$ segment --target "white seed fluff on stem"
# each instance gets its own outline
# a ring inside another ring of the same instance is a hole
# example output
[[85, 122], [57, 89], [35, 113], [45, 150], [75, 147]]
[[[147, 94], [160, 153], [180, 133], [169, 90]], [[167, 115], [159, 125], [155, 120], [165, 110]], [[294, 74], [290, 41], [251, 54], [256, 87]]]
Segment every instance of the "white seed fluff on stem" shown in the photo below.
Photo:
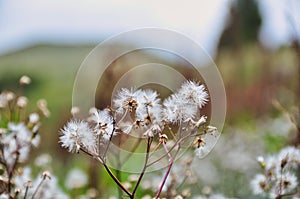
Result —
[[116, 98], [113, 100], [114, 108], [115, 108], [117, 113], [119, 114], [123, 114], [125, 110], [129, 110], [131, 111], [135, 109], [138, 105], [138, 97], [141, 93], [143, 91], [139, 90], [136, 90], [132, 88], [130, 90], [126, 88], [122, 88], [117, 94]]
[[59, 139], [62, 144], [62, 147], [67, 148], [69, 152], [78, 152], [82, 147], [87, 150], [89, 151], [93, 151], [95, 147], [96, 143], [95, 137], [92, 130], [89, 126], [87, 122], [79, 120], [72, 120], [66, 124], [60, 132], [62, 134]]
[[286, 147], [282, 149], [281, 150], [278, 155], [278, 158], [280, 162], [284, 159], [287, 158], [287, 163], [292, 165], [294, 166], [298, 166], [296, 165], [300, 164], [300, 150], [294, 147], [290, 146]]
[[106, 109], [102, 110], [98, 110], [92, 114], [92, 115], [90, 118], [91, 121], [96, 124], [95, 129], [97, 135], [102, 135], [105, 140], [109, 140], [114, 130], [114, 122], [113, 118], [110, 114], [110, 112]]
[[208, 101], [209, 96], [206, 90], [204, 85], [191, 81], [186, 81], [181, 87], [178, 92], [178, 94], [182, 96], [182, 98], [183, 98], [190, 103], [194, 103], [200, 108], [202, 108]]
[[162, 107], [160, 103], [160, 99], [158, 97], [158, 93], [154, 91], [150, 90], [146, 90], [140, 92], [137, 100], [139, 104], [137, 107], [136, 112], [137, 121], [138, 120], [142, 121], [146, 124], [155, 123], [160, 123], [162, 119]]
[[185, 99], [180, 96], [176, 94], [172, 94], [171, 96], [164, 100], [163, 105], [164, 105], [163, 114], [164, 120], [166, 120], [168, 122], [174, 123], [187, 120], [188, 119], [193, 119], [197, 112], [197, 108], [195, 104], [187, 102]]
[[289, 172], [282, 174], [281, 178], [279, 179], [278, 180], [278, 188], [280, 185], [281, 182], [282, 191], [282, 194], [288, 193], [290, 192], [297, 187], [298, 183], [297, 181], [297, 177], [293, 174]]
[[265, 175], [261, 174], [257, 174], [254, 178], [250, 183], [250, 184], [253, 194], [257, 195], [262, 194], [264, 194], [268, 188], [267, 180]]

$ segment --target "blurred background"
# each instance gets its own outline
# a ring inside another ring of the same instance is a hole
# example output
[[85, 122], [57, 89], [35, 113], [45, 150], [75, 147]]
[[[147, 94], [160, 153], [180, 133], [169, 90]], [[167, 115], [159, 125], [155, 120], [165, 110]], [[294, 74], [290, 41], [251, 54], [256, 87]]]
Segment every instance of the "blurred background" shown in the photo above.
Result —
[[[194, 188], [200, 192], [204, 185], [210, 186], [217, 192], [221, 192], [231, 197], [246, 198], [249, 194], [249, 179], [259, 168], [256, 164], [256, 155], [276, 152], [283, 146], [297, 142], [297, 130], [279, 107], [283, 108], [292, 112], [299, 102], [300, 96], [300, 24], [300, 0], [225, 0], [177, 2], [171, 1], [155, 1], [147, 2], [135, 0], [131, 1], [115, 0], [111, 1], [79, 0], [75, 2], [70, 0], [41, 0], [0, 0], [0, 90], [18, 90], [18, 79], [24, 74], [32, 78], [32, 83], [24, 90], [33, 106], [39, 98], [46, 98], [52, 116], [48, 119], [44, 119], [41, 131], [42, 138], [41, 147], [35, 150], [32, 159], [42, 153], [49, 153], [53, 158], [53, 169], [55, 174], [62, 178], [60, 183], [63, 184], [65, 173], [69, 168], [78, 167], [92, 172], [88, 159], [81, 155], [70, 155], [58, 145], [58, 131], [71, 116], [70, 111], [72, 104], [72, 90], [77, 70], [88, 53], [100, 42], [116, 34], [138, 28], [151, 27], [165, 28], [185, 34], [203, 46], [216, 63], [224, 81], [227, 97], [227, 117], [222, 136], [215, 149], [208, 157], [200, 161], [198, 170], [207, 170], [207, 174], [199, 173], [199, 186]], [[153, 60], [173, 66], [187, 77], [194, 78], [193, 72], [186, 63], [169, 57], [143, 52], [133, 56], [123, 57], [116, 61], [106, 72], [107, 79], [100, 80], [96, 104], [99, 109], [110, 103], [110, 95], [102, 92], [102, 88], [112, 88], [119, 77], [131, 67], [144, 60]], [[100, 179], [96, 184], [101, 192], [112, 185], [99, 168]], [[113, 187], [108, 193], [114, 193]]]

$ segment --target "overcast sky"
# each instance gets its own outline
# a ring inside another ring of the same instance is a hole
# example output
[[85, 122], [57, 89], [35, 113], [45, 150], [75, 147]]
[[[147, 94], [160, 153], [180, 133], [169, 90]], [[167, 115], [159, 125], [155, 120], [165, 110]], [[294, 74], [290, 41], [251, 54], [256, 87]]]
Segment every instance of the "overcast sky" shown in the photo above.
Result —
[[[229, 6], [232, 0], [213, 0], [209, 1], [199, 0], [191, 1], [157, 0], [150, 1], [136, 0], [111, 0], [107, 1], [91, 0], [0, 0], [0, 55], [39, 43], [86, 43], [99, 42], [104, 39], [121, 32], [144, 27], [155, 27], [171, 29], [185, 34], [201, 44], [210, 54], [214, 55], [219, 38], [228, 19]], [[271, 48], [276, 48], [281, 45], [288, 43], [291, 35], [291, 26], [286, 18], [288, 13], [292, 11], [293, 20], [300, 22], [300, 5], [299, 0], [259, 0], [260, 10], [264, 19], [262, 29], [260, 36], [264, 41], [265, 45]], [[287, 1], [292, 3], [286, 4]]]

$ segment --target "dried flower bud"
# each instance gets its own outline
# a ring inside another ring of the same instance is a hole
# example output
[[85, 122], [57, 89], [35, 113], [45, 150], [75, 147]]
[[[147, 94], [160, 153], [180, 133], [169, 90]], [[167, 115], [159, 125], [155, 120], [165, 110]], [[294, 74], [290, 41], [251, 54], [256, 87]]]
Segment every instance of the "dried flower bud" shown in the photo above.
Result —
[[184, 198], [180, 195], [178, 195], [173, 199], [182, 199]]
[[7, 101], [10, 101], [14, 99], [15, 98], [15, 94], [14, 93], [10, 91], [5, 91], [7, 92], [4, 92], [5, 97]]
[[205, 124], [207, 120], [207, 116], [201, 116], [201, 118], [196, 122], [195, 126], [198, 128], [204, 124]]
[[130, 189], [132, 186], [133, 185], [129, 182], [126, 182], [122, 183], [123, 185], [126, 189]]
[[21, 191], [21, 189], [15, 189], [15, 198]]
[[265, 162], [264, 158], [262, 156], [258, 156], [256, 160], [257, 160], [257, 161], [263, 169], [264, 168], [265, 168], [266, 163]]
[[44, 99], [40, 99], [39, 101], [38, 99], [37, 106], [42, 113], [45, 117], [49, 117], [50, 116], [50, 112], [47, 107], [47, 101]]
[[42, 178], [44, 179], [49, 178], [47, 179], [51, 179], [51, 175], [49, 171], [44, 171], [42, 174]]
[[77, 115], [81, 112], [80, 111], [79, 107], [75, 106], [71, 108], [71, 111], [70, 111], [73, 117], [76, 115]]
[[93, 107], [89, 109], [89, 114], [92, 115], [97, 113], [97, 108], [95, 107]]
[[91, 188], [87, 190], [87, 196], [90, 198], [96, 198], [98, 193], [96, 189], [95, 188]]
[[31, 78], [25, 75], [21, 77], [19, 81], [20, 84], [23, 85], [27, 85], [31, 83]]
[[194, 144], [197, 148], [202, 147], [206, 144], [206, 143], [203, 137], [199, 136], [195, 138], [194, 143]]
[[30, 188], [33, 186], [33, 185], [31, 180], [29, 180], [23, 185], [27, 188], [27, 187]]
[[8, 102], [4, 94], [2, 92], [0, 95], [0, 108], [5, 108], [7, 106]]
[[19, 98], [18, 96], [17, 102], [17, 106], [20, 108], [25, 108], [26, 107], [28, 103], [28, 99], [24, 96], [20, 96]]
[[184, 189], [182, 192], [182, 196], [185, 198], [190, 198], [191, 196], [191, 190], [187, 188], [188, 189]]
[[217, 128], [213, 126], [207, 126], [205, 132], [210, 135], [217, 137], [219, 133]]
[[164, 143], [166, 143], [168, 139], [167, 135], [165, 134], [163, 134], [159, 136], [159, 142]]
[[36, 113], [31, 113], [29, 116], [29, 122], [32, 124], [36, 124], [39, 120], [40, 119], [38, 114]]

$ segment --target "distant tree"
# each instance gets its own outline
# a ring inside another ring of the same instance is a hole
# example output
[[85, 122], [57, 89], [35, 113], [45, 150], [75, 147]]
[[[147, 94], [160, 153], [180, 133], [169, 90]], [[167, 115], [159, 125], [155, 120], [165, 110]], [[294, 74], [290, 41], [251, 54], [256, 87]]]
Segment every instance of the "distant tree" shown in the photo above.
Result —
[[219, 47], [229, 47], [238, 48], [245, 42], [250, 42], [257, 41], [257, 37], [260, 25], [261, 25], [261, 17], [258, 10], [258, 6], [256, 0], [237, 0], [232, 3], [230, 10], [230, 16], [227, 27], [224, 31], [221, 37]]

